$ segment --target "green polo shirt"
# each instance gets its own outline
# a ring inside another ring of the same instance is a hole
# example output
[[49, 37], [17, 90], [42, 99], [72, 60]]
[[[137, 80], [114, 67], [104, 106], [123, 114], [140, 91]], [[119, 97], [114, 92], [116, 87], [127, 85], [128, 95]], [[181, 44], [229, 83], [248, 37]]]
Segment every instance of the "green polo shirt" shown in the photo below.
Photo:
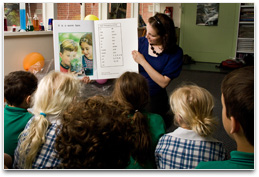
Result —
[[223, 161], [214, 161], [204, 162], [200, 162], [196, 168], [197, 169], [254, 169], [254, 153], [249, 153], [238, 151], [232, 151], [230, 154], [231, 158], [229, 160]]
[[33, 115], [27, 111], [27, 109], [20, 108], [16, 107], [11, 107], [7, 105], [6, 105], [4, 109], [4, 153], [6, 153], [12, 156], [13, 157], [15, 149], [17, 145], [18, 141], [18, 137], [23, 130], [24, 130], [25, 126], [29, 120]]
[[160, 115], [147, 112], [143, 112], [144, 115], [146, 115], [148, 121], [151, 137], [151, 150], [153, 153], [153, 157], [151, 154], [151, 160], [142, 166], [131, 157], [130, 159], [130, 163], [127, 167], [127, 169], [147, 169], [156, 168], [154, 153], [155, 149], [160, 137], [165, 134], [166, 130], [164, 121], [163, 119]]

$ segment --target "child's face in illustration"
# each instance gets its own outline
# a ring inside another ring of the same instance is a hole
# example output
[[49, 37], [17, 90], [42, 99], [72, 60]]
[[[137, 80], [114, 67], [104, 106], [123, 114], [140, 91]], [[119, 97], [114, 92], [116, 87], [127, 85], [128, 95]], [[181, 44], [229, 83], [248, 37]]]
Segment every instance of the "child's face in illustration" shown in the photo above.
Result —
[[77, 52], [76, 51], [72, 51], [64, 50], [64, 52], [59, 54], [61, 55], [60, 56], [62, 60], [62, 63], [67, 66], [70, 66], [70, 64], [71, 66], [70, 61], [77, 56]]
[[93, 54], [92, 50], [92, 46], [85, 42], [82, 42], [81, 45], [82, 54], [83, 54], [89, 59], [93, 59], [92, 52]]

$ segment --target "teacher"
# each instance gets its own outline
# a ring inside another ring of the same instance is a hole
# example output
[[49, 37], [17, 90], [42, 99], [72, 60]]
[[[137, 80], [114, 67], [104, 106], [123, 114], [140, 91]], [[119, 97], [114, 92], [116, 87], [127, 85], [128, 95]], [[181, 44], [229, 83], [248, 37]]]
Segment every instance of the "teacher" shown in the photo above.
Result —
[[132, 55], [134, 59], [139, 65], [139, 73], [143, 75], [147, 79], [149, 87], [150, 99], [149, 104], [146, 109], [151, 112], [159, 114], [165, 119], [166, 114], [170, 108], [167, 94], [166, 89], [171, 80], [179, 76], [182, 68], [183, 56], [183, 50], [175, 43], [177, 42], [174, 23], [172, 19], [166, 15], [162, 13], [156, 13], [156, 15], [149, 18], [146, 28], [146, 36], [139, 38], [139, 44], [138, 51], [132, 51]]

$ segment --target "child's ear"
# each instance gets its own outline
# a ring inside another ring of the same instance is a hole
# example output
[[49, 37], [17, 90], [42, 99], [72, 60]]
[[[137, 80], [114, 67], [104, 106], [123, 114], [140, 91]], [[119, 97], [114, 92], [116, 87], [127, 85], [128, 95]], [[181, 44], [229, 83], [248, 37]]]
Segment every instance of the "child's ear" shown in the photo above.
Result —
[[31, 101], [31, 96], [29, 96], [31, 95], [27, 96], [26, 101], [26, 102], [29, 106]]
[[232, 116], [230, 117], [231, 123], [231, 128], [230, 132], [231, 134], [236, 133], [239, 131], [240, 127], [240, 123]]
[[59, 55], [62, 59], [62, 53], [60, 51]]

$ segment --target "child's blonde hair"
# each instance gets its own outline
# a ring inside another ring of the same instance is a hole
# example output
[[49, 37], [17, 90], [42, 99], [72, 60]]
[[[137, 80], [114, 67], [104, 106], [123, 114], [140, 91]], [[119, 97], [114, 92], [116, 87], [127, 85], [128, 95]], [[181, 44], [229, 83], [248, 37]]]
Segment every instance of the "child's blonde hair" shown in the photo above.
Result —
[[78, 51], [78, 46], [76, 42], [74, 40], [70, 39], [66, 39], [61, 43], [60, 48], [60, 52], [63, 53], [65, 49], [66, 50], [71, 52], [74, 51], [78, 52], [76, 51]]
[[78, 94], [79, 86], [79, 81], [74, 75], [66, 73], [58, 72], [51, 72], [43, 78], [40, 82], [33, 98], [33, 109], [34, 117], [28, 129], [23, 131], [21, 134], [25, 135], [24, 139], [21, 144], [19, 151], [20, 158], [19, 159], [19, 164], [25, 168], [31, 168], [33, 162], [41, 145], [45, 143], [45, 135], [50, 124], [50, 122], [41, 114], [52, 115], [61, 115], [64, 109], [66, 109], [68, 105], [72, 102], [73, 98]]
[[179, 116], [182, 122], [184, 122], [188, 127], [189, 128], [195, 131], [199, 135], [204, 137], [212, 134], [217, 124], [217, 123], [216, 119], [212, 116], [212, 112], [214, 107], [214, 101], [213, 97], [210, 93], [210, 92], [205, 89], [195, 85], [186, 85], [176, 89], [171, 95], [170, 98], [170, 102], [171, 108], [175, 116]]

